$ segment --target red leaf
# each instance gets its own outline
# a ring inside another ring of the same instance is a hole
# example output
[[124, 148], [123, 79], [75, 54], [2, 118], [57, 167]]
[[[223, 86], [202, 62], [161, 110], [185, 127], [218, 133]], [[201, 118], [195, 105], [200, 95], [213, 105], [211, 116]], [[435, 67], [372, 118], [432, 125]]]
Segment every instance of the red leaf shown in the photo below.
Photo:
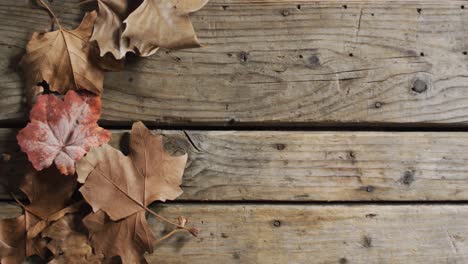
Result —
[[40, 95], [30, 114], [31, 121], [24, 129], [19, 132], [17, 138], [22, 150], [27, 153], [29, 159], [36, 170], [41, 170], [50, 166], [55, 162], [55, 164], [62, 174], [69, 175], [75, 173], [75, 162], [79, 160], [89, 151], [91, 147], [99, 146], [109, 141], [111, 133], [96, 125], [100, 115], [101, 103], [99, 97], [82, 97], [72, 90], [65, 95], [64, 101], [54, 95]]

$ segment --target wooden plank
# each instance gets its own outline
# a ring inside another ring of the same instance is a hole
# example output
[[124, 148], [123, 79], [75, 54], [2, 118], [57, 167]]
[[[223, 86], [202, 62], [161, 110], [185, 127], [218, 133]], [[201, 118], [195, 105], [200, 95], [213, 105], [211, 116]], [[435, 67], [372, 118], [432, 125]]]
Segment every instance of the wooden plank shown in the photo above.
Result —
[[[437, 0], [389, 1], [366, 0], [358, 1], [268, 0], [211, 0], [207, 7], [194, 15], [192, 19], [204, 48], [172, 52], [161, 52], [147, 59], [131, 58], [125, 71], [106, 75], [103, 120], [115, 121], [144, 120], [148, 122], [215, 124], [267, 124], [355, 123], [380, 122], [396, 124], [413, 123], [466, 124], [468, 104], [468, 8], [461, 8], [467, 1], [455, 0], [441, 1]], [[22, 104], [23, 83], [15, 68], [31, 32], [44, 29], [48, 22], [47, 14], [27, 1], [0, 0], [0, 13], [3, 18], [0, 22], [0, 120], [23, 120], [26, 111]], [[77, 6], [77, 0], [53, 1], [53, 7], [67, 26], [75, 26], [81, 17], [82, 9]]]
[[[420, 200], [468, 200], [468, 133], [453, 133], [415, 132], [407, 133], [385, 132], [300, 132], [185, 131], [163, 131], [168, 137], [166, 147], [175, 152], [187, 151], [189, 155], [188, 167], [184, 177], [182, 200], [233, 200], [317, 201]], [[25, 156], [20, 151], [16, 143], [14, 130], [0, 129], [0, 153], [8, 153], [12, 160], [2, 162], [1, 167], [6, 175], [19, 179], [22, 169], [26, 168]], [[113, 134], [112, 145], [124, 149], [129, 135], [121, 131]]]
[[[146, 257], [150, 263], [227, 263], [266, 263], [270, 264], [299, 263], [411, 263], [417, 264], [436, 263], [468, 263], [468, 205], [411, 205], [393, 206], [389, 205], [331, 206], [296, 205], [250, 205], [234, 204], [228, 205], [210, 204], [173, 205], [156, 208], [162, 215], [172, 218], [182, 215], [189, 217], [193, 225], [203, 229], [198, 238], [180, 234], [157, 247], [154, 254]], [[151, 217], [150, 222], [155, 233], [160, 236], [167, 227]], [[3, 205], [0, 210], [6, 210]]]

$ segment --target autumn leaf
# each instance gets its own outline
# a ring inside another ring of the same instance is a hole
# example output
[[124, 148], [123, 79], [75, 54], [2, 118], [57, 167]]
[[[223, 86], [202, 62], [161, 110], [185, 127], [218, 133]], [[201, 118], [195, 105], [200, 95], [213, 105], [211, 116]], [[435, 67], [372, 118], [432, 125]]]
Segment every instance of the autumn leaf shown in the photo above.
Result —
[[100, 50], [100, 56], [105, 56], [107, 53], [111, 53], [116, 59], [120, 59], [124, 58], [127, 51], [127, 44], [121, 37], [124, 29], [123, 20], [129, 15], [131, 11], [128, 0], [97, 0], [99, 9], [92, 36], [91, 41], [96, 41]]
[[103, 72], [91, 59], [93, 54], [89, 40], [92, 34], [93, 26], [97, 16], [96, 12], [92, 12], [85, 15], [79, 27], [73, 30], [64, 29], [58, 22], [59, 29], [55, 31], [46, 33], [34, 33], [26, 48], [26, 54], [22, 59], [20, 64], [26, 76], [27, 90], [26, 94], [31, 103], [35, 96], [43, 92], [43, 88], [37, 84], [45, 81], [49, 86], [49, 90], [64, 94], [70, 89], [81, 90], [87, 90], [99, 96], [103, 90]]
[[195, 33], [193, 26], [189, 18], [189, 14], [202, 8], [209, 0], [193, 0], [189, 1], [181, 0], [146, 0], [125, 20], [126, 28], [122, 36], [124, 39], [128, 39], [128, 45], [130, 50], [137, 50], [141, 56], [149, 56], [153, 54], [160, 48], [174, 49], [199, 47], [200, 45]]
[[120, 256], [122, 263], [146, 263], [143, 254], [146, 252], [152, 253], [155, 239], [145, 217], [145, 212], [141, 211], [119, 221], [113, 221], [102, 211], [97, 211], [99, 212], [88, 215], [83, 221], [90, 233], [90, 238], [96, 252], [105, 254], [107, 258], [111, 258], [115, 256]]
[[129, 156], [125, 156], [118, 150], [108, 145], [93, 149], [77, 164], [78, 181], [84, 184], [80, 189], [85, 199], [92, 207], [94, 212], [102, 210], [109, 215], [112, 220], [119, 220], [142, 210], [156, 200], [163, 201], [176, 199], [182, 192], [180, 186], [187, 159], [187, 154], [177, 157], [173, 157], [165, 151], [162, 135], [154, 135], [146, 128], [142, 122], [138, 122], [133, 125], [130, 138], [130, 151]]
[[31, 168], [25, 176], [20, 186], [20, 188], [29, 200], [28, 204], [22, 204], [25, 214], [19, 217], [0, 221], [0, 255], [1, 263], [21, 263], [27, 256], [37, 255], [41, 257], [45, 257], [46, 247], [46, 240], [38, 236], [38, 235], [48, 224], [61, 218], [67, 213], [79, 210], [74, 206], [68, 206], [71, 197], [77, 186], [76, 177], [64, 177], [55, 168], [51, 168], [38, 172]]
[[75, 169], [75, 161], [79, 160], [89, 151], [91, 147], [98, 146], [109, 141], [111, 133], [96, 125], [100, 115], [101, 103], [100, 98], [96, 97], [82, 97], [73, 91], [69, 91], [63, 100], [52, 94], [39, 96], [37, 102], [32, 109], [30, 115], [31, 122], [24, 129], [19, 132], [17, 138], [22, 150], [27, 153], [29, 159], [36, 170], [41, 170], [50, 166], [54, 163], [62, 174], [70, 175], [74, 173]]
[[99, 13], [92, 39], [97, 41], [101, 50], [101, 56], [108, 52], [112, 53], [117, 59], [123, 58], [127, 52], [132, 52], [144, 57], [152, 55], [160, 48], [175, 49], [199, 47], [200, 45], [195, 33], [193, 26], [189, 18], [189, 14], [197, 11], [203, 7], [209, 0], [193, 0], [189, 1], [181, 0], [144, 0], [142, 4], [132, 12], [128, 5], [129, 1], [125, 0], [99, 0]]
[[48, 263], [53, 264], [66, 264], [70, 263], [77, 264], [97, 264], [102, 263], [103, 256], [98, 254], [94, 254], [91, 245], [89, 244], [86, 230], [82, 223], [82, 217], [80, 213], [75, 214], [68, 214], [48, 227], [42, 233], [42, 237], [50, 239], [50, 241], [47, 245], [47, 247], [55, 257]]
[[16, 218], [8, 219], [4, 219], [0, 221], [0, 263], [5, 264], [12, 264], [21, 263], [25, 259], [26, 251], [25, 240], [26, 236], [25, 223], [25, 216], [23, 215]]
[[[146, 251], [151, 252], [153, 238], [145, 218], [145, 211], [164, 219], [147, 208], [155, 200], [163, 201], [176, 199], [182, 192], [180, 186], [188, 155], [173, 157], [164, 150], [163, 137], [152, 134], [142, 123], [138, 122], [133, 125], [130, 138], [130, 151], [129, 156], [125, 156], [119, 151], [107, 145], [91, 150], [77, 165], [78, 181], [85, 184], [79, 189], [84, 198], [91, 206], [95, 214], [87, 218], [86, 224], [90, 231], [94, 247], [102, 252], [106, 257], [119, 256], [131, 263], [136, 259], [142, 259], [142, 253]], [[118, 238], [129, 243], [124, 245], [117, 245], [108, 241], [109, 236]], [[127, 246], [132, 250], [125, 250]]]

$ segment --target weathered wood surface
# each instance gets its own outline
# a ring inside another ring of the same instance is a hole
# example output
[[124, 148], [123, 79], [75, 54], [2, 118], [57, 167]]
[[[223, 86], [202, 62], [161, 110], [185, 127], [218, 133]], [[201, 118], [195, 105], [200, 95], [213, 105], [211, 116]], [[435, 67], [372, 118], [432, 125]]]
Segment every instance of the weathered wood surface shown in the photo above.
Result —
[[[257, 200], [300, 201], [419, 200], [468, 200], [468, 133], [445, 133], [413, 132], [409, 133], [383, 132], [280, 132], [185, 131], [163, 131], [168, 137], [166, 146], [171, 150], [189, 152], [189, 160], [183, 183], [184, 194], [181, 200]], [[15, 139], [15, 130], [0, 129], [0, 152], [11, 155], [11, 160], [1, 162], [4, 175], [21, 175], [21, 169], [28, 167], [25, 155], [21, 153]], [[125, 144], [129, 134], [114, 132], [112, 145], [126, 149]]]
[[[374, 0], [350, 1], [233, 0], [211, 0], [207, 7], [194, 15], [192, 19], [204, 48], [158, 54], [146, 59], [130, 59], [124, 72], [107, 74], [103, 103], [105, 120], [115, 121], [144, 120], [150, 122], [216, 124], [251, 123], [264, 125], [301, 123], [308, 124], [324, 122], [341, 123], [369, 122], [402, 123], [447, 123], [466, 124], [468, 120], [468, 8], [461, 8], [468, 2], [458, 0], [380, 1]], [[23, 82], [15, 68], [31, 32], [45, 29], [49, 20], [46, 12], [37, 8], [29, 1], [0, 0], [0, 120], [23, 119], [26, 111], [22, 103]], [[82, 13], [77, 0], [53, 1], [52, 6], [67, 26], [77, 25]]]
[[[197, 239], [181, 233], [157, 247], [154, 255], [147, 256], [149, 263], [191, 263], [195, 264], [218, 263], [253, 263], [278, 264], [291, 263], [298, 264], [321, 263], [409, 263], [416, 264], [439, 263], [462, 264], [468, 262], [468, 205], [379, 206], [371, 205], [349, 206], [279, 205], [249, 205], [235, 204], [229, 205], [209, 204], [179, 205], [174, 204], [156, 208], [162, 215], [172, 218], [182, 215], [189, 217], [193, 225], [203, 230]], [[149, 222], [158, 236], [170, 229], [151, 217]], [[12, 217], [12, 206], [0, 206], [0, 215]]]

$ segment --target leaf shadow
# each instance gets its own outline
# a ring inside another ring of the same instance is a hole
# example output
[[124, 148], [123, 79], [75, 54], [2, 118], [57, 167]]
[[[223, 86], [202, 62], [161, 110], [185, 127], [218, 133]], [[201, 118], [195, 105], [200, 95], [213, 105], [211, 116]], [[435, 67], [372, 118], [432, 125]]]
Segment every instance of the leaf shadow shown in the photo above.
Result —
[[2, 146], [0, 146], [1, 157], [0, 164], [0, 193], [3, 194], [15, 193], [16, 194], [22, 194], [19, 191], [19, 186], [23, 180], [30, 166], [29, 162], [25, 153], [22, 152], [16, 140], [16, 135], [18, 131], [12, 129], [2, 136], [9, 140], [4, 140]]

